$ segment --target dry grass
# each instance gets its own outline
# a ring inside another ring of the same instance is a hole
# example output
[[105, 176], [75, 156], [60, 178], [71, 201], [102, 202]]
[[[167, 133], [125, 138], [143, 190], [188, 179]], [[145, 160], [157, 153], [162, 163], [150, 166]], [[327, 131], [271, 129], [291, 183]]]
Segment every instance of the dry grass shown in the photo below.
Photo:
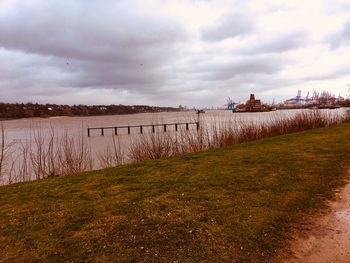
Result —
[[7, 142], [6, 130], [5, 129], [2, 121], [1, 120], [0, 129], [1, 133], [0, 152], [0, 183], [3, 179], [5, 174], [8, 174], [11, 170], [10, 163], [11, 156], [13, 152], [12, 151], [13, 142]]
[[[210, 124], [201, 121], [199, 130], [193, 129], [187, 130], [181, 129], [177, 132], [173, 131], [144, 134], [137, 138], [132, 140], [130, 145], [126, 152], [119, 138], [112, 136], [105, 150], [96, 155], [99, 162], [99, 168], [104, 168], [116, 166], [129, 162], [136, 162], [167, 157], [187, 153], [218, 148], [280, 135], [339, 124], [350, 121], [350, 110], [345, 111], [342, 115], [314, 110], [299, 113], [292, 117], [285, 117], [275, 118], [265, 122], [245, 122], [233, 120], [213, 120]], [[8, 184], [76, 173], [94, 169], [92, 153], [82, 133], [75, 137], [69, 135], [67, 131], [62, 135], [57, 135], [52, 127], [46, 134], [41, 127], [33, 127], [31, 135], [15, 147], [13, 142], [6, 142], [6, 128], [1, 123], [0, 166], [0, 182]]]
[[125, 161], [123, 147], [122, 149], [121, 143], [119, 138], [118, 136], [116, 140], [114, 136], [112, 136], [111, 143], [108, 143], [106, 148], [103, 152], [98, 154], [99, 164], [100, 162], [100, 167], [106, 168], [111, 167], [112, 167], [124, 164]]
[[156, 159], [166, 157], [173, 155], [174, 145], [173, 147], [174, 138], [169, 131], [168, 133], [155, 133], [143, 135], [138, 139], [131, 142], [129, 149], [129, 159], [133, 161], [139, 161], [152, 159]]
[[229, 121], [213, 121], [211, 125], [204, 123], [200, 123], [200, 129], [187, 131], [183, 130], [178, 133], [161, 133], [142, 136], [133, 142], [129, 150], [129, 156], [130, 160], [136, 162], [146, 160], [172, 156], [185, 153], [195, 152], [203, 150], [218, 148], [255, 140], [312, 129], [335, 125], [350, 121], [350, 110], [348, 110], [342, 115], [336, 115], [315, 110], [299, 113], [292, 117], [286, 117], [276, 118], [267, 122], [246, 122], [227, 120]]
[[[70, 136], [67, 131], [61, 136], [56, 135], [53, 128], [50, 129], [49, 133], [45, 133], [42, 128], [37, 126], [31, 130], [30, 138], [25, 139], [17, 145], [13, 142], [10, 144], [2, 143], [0, 148], [3, 149], [0, 154], [1, 167], [6, 168], [6, 174], [1, 174], [3, 183], [8, 183], [21, 182], [76, 173], [93, 169], [91, 152], [86, 143], [83, 134], [79, 134], [78, 138]], [[5, 130], [3, 126], [3, 131]]]
[[0, 262], [196, 262], [250, 262], [271, 263], [286, 260], [284, 250], [293, 230], [311, 226], [299, 223], [303, 215], [317, 211], [323, 205], [325, 200], [334, 196], [337, 188], [345, 183], [350, 157], [350, 122], [332, 127], [291, 134], [205, 151], [120, 166], [107, 169], [0, 187]]

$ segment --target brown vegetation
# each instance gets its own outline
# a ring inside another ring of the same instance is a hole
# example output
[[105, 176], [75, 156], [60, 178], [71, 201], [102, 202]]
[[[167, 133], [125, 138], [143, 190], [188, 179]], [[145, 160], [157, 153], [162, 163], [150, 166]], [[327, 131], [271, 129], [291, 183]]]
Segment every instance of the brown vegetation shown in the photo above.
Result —
[[129, 156], [130, 160], [135, 162], [145, 160], [154, 159], [203, 150], [217, 148], [231, 145], [285, 134], [334, 125], [350, 121], [350, 110], [348, 110], [342, 115], [334, 115], [316, 110], [299, 113], [293, 117], [285, 117], [278, 119], [274, 119], [269, 122], [262, 123], [226, 121], [216, 122], [210, 126], [206, 125], [205, 123], [201, 123], [199, 131], [182, 131], [178, 134], [174, 133], [161, 133], [141, 136], [138, 140], [131, 145], [129, 152]]
[[[285, 117], [261, 123], [249, 122], [239, 122], [230, 120], [224, 121], [215, 121], [211, 124], [201, 123], [199, 129], [188, 130], [182, 129], [177, 132], [173, 131], [144, 134], [137, 139], [132, 140], [126, 155], [118, 137], [113, 137], [104, 152], [96, 154], [101, 168], [117, 166], [129, 162], [137, 162], [145, 160], [155, 159], [204, 150], [217, 148], [265, 138], [280, 135], [311, 129], [325, 127], [350, 121], [350, 109], [342, 115], [334, 115], [315, 110], [311, 111], [302, 112], [292, 117]], [[13, 143], [7, 143], [5, 129], [1, 125], [0, 164], [0, 182], [8, 184], [15, 182], [26, 181], [76, 173], [94, 169], [92, 154], [82, 133], [77, 140], [66, 132], [60, 136], [54, 133], [53, 129], [46, 135], [40, 127], [34, 127], [31, 136], [33, 144], [28, 139], [21, 143], [16, 152], [12, 149]]]
[[113, 135], [110, 143], [107, 144], [107, 148], [103, 152], [98, 154], [99, 164], [100, 162], [100, 167], [101, 167], [105, 168], [112, 167], [124, 164], [125, 161], [124, 154], [119, 137], [117, 137], [117, 141]]
[[9, 143], [7, 142], [6, 133], [3, 123], [1, 121], [0, 128], [1, 133], [0, 152], [0, 179], [2, 178], [3, 174], [8, 173], [9, 165], [9, 159], [12, 153], [11, 150], [13, 143]]
[[179, 111], [179, 108], [163, 107], [158, 107], [143, 105], [136, 105], [132, 106], [122, 105], [95, 105], [91, 106], [85, 105], [65, 105], [29, 103], [23, 104], [15, 103], [0, 103], [0, 119], [15, 119], [20, 118], [41, 117], [64, 116], [93, 116], [106, 115], [125, 114], [129, 114], [149, 112], [162, 112]]
[[100, 170], [20, 184], [0, 187], [0, 253], [2, 262], [253, 262], [268, 263], [286, 260], [291, 232], [308, 226], [302, 223], [303, 217], [324, 207], [324, 201], [333, 197], [339, 186], [346, 184], [350, 153], [348, 139], [350, 135], [350, 122], [341, 125], [282, 136], [205, 151], [131, 164]]
[[[60, 137], [54, 133], [54, 129], [51, 129], [49, 134], [45, 134], [41, 128], [37, 126], [32, 129], [32, 134], [30, 135], [33, 139], [33, 144], [28, 138], [21, 142], [17, 148], [17, 152], [13, 149], [14, 143], [10, 144], [2, 143], [0, 148], [5, 150], [0, 152], [0, 167], [7, 168], [5, 172], [0, 173], [1, 182], [10, 184], [16, 182], [20, 182], [51, 177], [76, 173], [93, 169], [91, 152], [86, 143], [82, 133], [78, 140], [70, 136], [66, 132]], [[4, 128], [1, 136], [4, 138]]]

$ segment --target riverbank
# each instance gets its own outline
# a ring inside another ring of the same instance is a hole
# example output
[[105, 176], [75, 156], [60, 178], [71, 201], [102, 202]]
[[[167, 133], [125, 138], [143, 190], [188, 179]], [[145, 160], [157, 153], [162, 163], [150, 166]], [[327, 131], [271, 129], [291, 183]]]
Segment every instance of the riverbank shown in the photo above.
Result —
[[300, 226], [302, 215], [313, 213], [325, 205], [325, 200], [333, 197], [336, 189], [345, 183], [348, 162], [350, 155], [350, 122], [340, 125], [270, 138], [207, 151], [125, 165], [114, 168], [0, 187], [0, 261], [39, 262], [66, 261], [90, 261], [149, 262], [156, 261], [177, 262], [274, 262], [285, 258], [291, 233]]
[[33, 118], [37, 117], [44, 118], [50, 117], [77, 116], [85, 117], [90, 116], [121, 115], [126, 114], [147, 113], [164, 112], [180, 112], [182, 109], [170, 107], [163, 107], [143, 105], [73, 105], [67, 105], [28, 103], [6, 103], [0, 102], [0, 120], [10, 120], [26, 118]]

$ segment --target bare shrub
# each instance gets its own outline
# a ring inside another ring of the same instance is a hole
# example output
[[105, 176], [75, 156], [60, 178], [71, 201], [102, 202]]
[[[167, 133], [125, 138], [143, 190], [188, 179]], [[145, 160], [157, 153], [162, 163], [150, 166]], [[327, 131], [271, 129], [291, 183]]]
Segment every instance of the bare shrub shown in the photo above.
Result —
[[185, 153], [191, 152], [195, 152], [206, 149], [204, 147], [204, 138], [203, 127], [201, 127], [199, 131], [191, 130], [187, 131], [184, 130], [180, 132], [180, 136], [176, 138], [175, 145], [172, 147], [176, 147], [176, 152], [180, 154]]
[[75, 137], [69, 136], [67, 131], [60, 137], [56, 135], [52, 126], [48, 134], [43, 131], [40, 127], [36, 127], [33, 131], [33, 137], [34, 145], [24, 145], [27, 147], [22, 147], [22, 164], [21, 173], [24, 173], [26, 161], [25, 157], [28, 151], [30, 152], [30, 160], [29, 169], [31, 169], [34, 175], [35, 179], [39, 179], [81, 172], [93, 169], [91, 152], [86, 143], [82, 133]]
[[12, 142], [8, 143], [7, 140], [6, 131], [2, 121], [0, 127], [1, 134], [0, 151], [0, 183], [3, 179], [4, 181], [5, 175], [9, 172], [8, 170], [10, 167], [10, 159], [13, 152], [12, 147], [14, 144], [14, 142]]
[[130, 161], [139, 161], [164, 157], [179, 154], [193, 152], [227, 146], [239, 143], [247, 142], [274, 136], [318, 128], [325, 127], [342, 123], [346, 121], [350, 121], [350, 109], [341, 115], [324, 112], [317, 110], [311, 110], [309, 111], [301, 112], [292, 117], [277, 117], [266, 122], [243, 122], [234, 120], [218, 121], [213, 121], [210, 127], [202, 122], [199, 130], [182, 130], [178, 133], [173, 134], [170, 138], [170, 134], [159, 134], [148, 136], [142, 136], [138, 141], [133, 142], [129, 150]]
[[22, 181], [22, 182], [31, 180], [32, 179], [33, 169], [31, 161], [31, 145], [28, 140], [25, 140], [25, 142], [21, 142], [18, 155], [17, 156], [12, 163], [12, 167], [11, 172], [9, 178], [18, 182], [18, 181]]
[[60, 140], [60, 145], [58, 151], [57, 157], [59, 162], [61, 175], [65, 175], [69, 174], [76, 173], [92, 169], [93, 165], [90, 149], [86, 145], [84, 137], [82, 133], [78, 138], [80, 139], [76, 140], [74, 137], [70, 137], [66, 131]]
[[60, 169], [58, 161], [57, 162], [59, 152], [58, 151], [59, 146], [58, 148], [57, 142], [58, 140], [55, 134], [55, 131], [53, 127], [51, 127], [47, 144], [46, 151], [45, 150], [46, 156], [46, 160], [45, 158], [46, 163], [45, 167], [46, 169], [44, 173], [46, 177], [56, 176], [60, 175]]
[[131, 142], [129, 149], [129, 157], [130, 161], [134, 161], [135, 162], [145, 160], [161, 158], [166, 157], [173, 155], [173, 145], [174, 141], [170, 131], [166, 133], [154, 133], [141, 135], [139, 138]]
[[121, 145], [119, 137], [118, 136], [116, 141], [115, 136], [112, 135], [112, 138], [111, 143], [107, 143], [107, 148], [101, 153], [98, 154], [99, 164], [100, 162], [100, 167], [104, 168], [117, 166], [123, 164], [125, 160], [124, 159], [124, 152]]
[[30, 158], [33, 171], [34, 171], [35, 179], [41, 179], [46, 177], [45, 174], [47, 170], [47, 158], [45, 146], [45, 136], [41, 127], [38, 126], [31, 131], [33, 131], [34, 145], [34, 149], [31, 149], [30, 154]]
[[350, 109], [347, 109], [344, 114], [343, 117], [343, 121], [346, 122], [350, 122]]
[[[227, 146], [244, 142], [311, 129], [330, 126], [350, 121], [350, 109], [340, 114], [336, 111], [309, 110], [300, 112], [293, 116], [276, 116], [264, 122], [245, 122], [234, 119], [220, 120], [213, 120], [207, 124], [202, 118], [198, 118], [200, 125], [198, 130], [194, 128], [187, 130], [180, 128], [177, 132], [168, 130], [167, 132], [146, 133], [137, 138], [132, 140], [126, 157], [119, 137], [112, 136], [112, 140], [108, 144], [106, 149], [97, 155], [100, 167], [111, 167], [120, 165], [126, 162], [134, 162], [171, 156], [175, 155]], [[46, 133], [38, 126], [34, 127], [32, 134], [18, 146], [16, 152], [11, 148], [13, 144], [6, 142], [6, 132], [2, 124], [1, 126], [0, 163], [0, 179], [4, 182], [5, 175], [8, 183], [31, 180], [76, 173], [93, 169], [93, 163], [91, 151], [85, 138], [82, 133], [74, 137], [69, 135], [67, 131], [62, 135], [56, 135], [53, 128]]]

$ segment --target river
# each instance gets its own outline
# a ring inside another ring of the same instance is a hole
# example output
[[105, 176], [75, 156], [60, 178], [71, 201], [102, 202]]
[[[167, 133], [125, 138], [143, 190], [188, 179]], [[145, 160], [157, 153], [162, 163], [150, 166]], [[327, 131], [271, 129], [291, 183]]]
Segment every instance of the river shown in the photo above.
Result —
[[[300, 112], [309, 110], [289, 110], [254, 113], [233, 113], [227, 110], [213, 110], [199, 115], [194, 111], [182, 112], [146, 113], [126, 115], [97, 116], [81, 117], [64, 117], [40, 118], [22, 119], [2, 121], [3, 126], [5, 130], [5, 145], [11, 145], [11, 149], [8, 150], [8, 156], [11, 152], [12, 157], [7, 159], [7, 167], [3, 164], [2, 174], [0, 174], [0, 184], [4, 184], [9, 183], [9, 179], [6, 174], [10, 168], [10, 158], [13, 164], [18, 168], [24, 144], [36, 148], [38, 137], [44, 138], [44, 145], [48, 143], [51, 133], [56, 138], [61, 138], [64, 136], [68, 136], [77, 140], [83, 140], [84, 145], [91, 151], [91, 156], [95, 157], [102, 153], [106, 150], [107, 145], [111, 145], [112, 137], [117, 138], [122, 148], [124, 155], [127, 155], [128, 148], [133, 141], [140, 137], [140, 129], [135, 127], [130, 130], [130, 135], [127, 134], [127, 129], [120, 129], [117, 136], [114, 135], [114, 129], [105, 130], [103, 137], [100, 130], [90, 130], [90, 137], [87, 136], [87, 128], [142, 125], [177, 123], [196, 122], [199, 120], [201, 124], [212, 124], [226, 122], [232, 124], [242, 122], [272, 122], [277, 119], [291, 117]], [[338, 109], [334, 110], [321, 110], [333, 115], [342, 114], [344, 109]], [[93, 158], [92, 169], [97, 169], [102, 167], [97, 158]], [[144, 127], [143, 133], [148, 134], [152, 132], [151, 127]], [[167, 132], [171, 134], [174, 130], [174, 126], [167, 126]], [[156, 133], [164, 132], [162, 127], [157, 127]], [[177, 128], [184, 130], [186, 125], [182, 125]], [[190, 129], [195, 129], [196, 125], [190, 125]], [[10, 182], [21, 181], [18, 178]], [[30, 177], [25, 180], [31, 180], [36, 178]]]

